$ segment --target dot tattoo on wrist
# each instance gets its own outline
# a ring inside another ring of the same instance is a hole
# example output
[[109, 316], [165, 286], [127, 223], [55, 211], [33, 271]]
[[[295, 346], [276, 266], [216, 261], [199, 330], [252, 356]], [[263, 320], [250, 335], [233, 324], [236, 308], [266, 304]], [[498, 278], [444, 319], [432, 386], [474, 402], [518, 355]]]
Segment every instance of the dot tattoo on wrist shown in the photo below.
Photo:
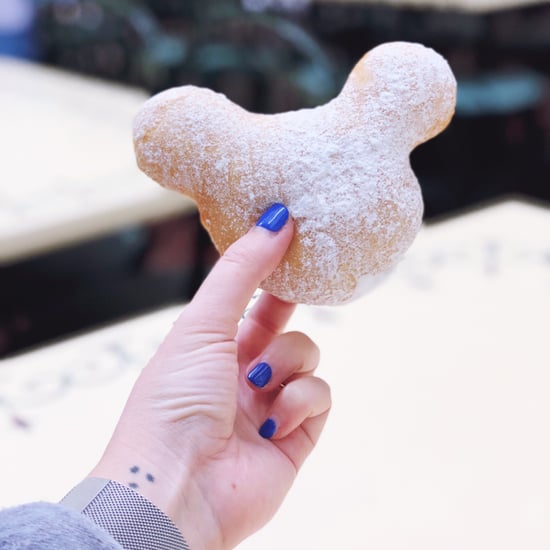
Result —
[[128, 484], [129, 487], [135, 490], [139, 490], [139, 483], [136, 481], [139, 481], [141, 477], [144, 477], [147, 483], [155, 483], [155, 478], [153, 474], [146, 472], [144, 476], [136, 477], [140, 472], [140, 466], [134, 465], [129, 468], [129, 472], [134, 475], [132, 479]]

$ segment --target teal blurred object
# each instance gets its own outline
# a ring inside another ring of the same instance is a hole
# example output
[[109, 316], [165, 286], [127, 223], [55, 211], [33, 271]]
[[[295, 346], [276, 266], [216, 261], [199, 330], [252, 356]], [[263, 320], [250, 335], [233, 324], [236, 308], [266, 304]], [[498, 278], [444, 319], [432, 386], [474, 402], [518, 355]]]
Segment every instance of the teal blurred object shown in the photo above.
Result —
[[467, 116], [496, 115], [504, 115], [536, 107], [543, 100], [546, 88], [546, 80], [543, 75], [523, 70], [524, 71], [504, 74], [485, 74], [478, 78], [458, 81], [457, 104], [456, 110], [458, 115]]

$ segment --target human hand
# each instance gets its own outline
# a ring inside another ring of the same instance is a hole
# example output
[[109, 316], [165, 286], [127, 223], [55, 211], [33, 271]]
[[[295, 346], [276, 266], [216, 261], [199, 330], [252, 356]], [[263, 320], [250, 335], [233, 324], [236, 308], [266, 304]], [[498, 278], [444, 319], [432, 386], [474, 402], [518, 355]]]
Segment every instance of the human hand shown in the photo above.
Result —
[[312, 375], [319, 361], [318, 347], [305, 335], [298, 332], [282, 332], [295, 307], [264, 292], [239, 326], [243, 311], [260, 283], [272, 272], [281, 260], [292, 238], [293, 224], [285, 207], [274, 205], [248, 233], [230, 247], [214, 267], [193, 299], [185, 308], [164, 342], [138, 378], [105, 454], [91, 475], [112, 479], [137, 489], [167, 514], [181, 530], [192, 550], [232, 548], [263, 525], [273, 516], [293, 482], [299, 469], [319, 438], [330, 408], [330, 390], [326, 383]]

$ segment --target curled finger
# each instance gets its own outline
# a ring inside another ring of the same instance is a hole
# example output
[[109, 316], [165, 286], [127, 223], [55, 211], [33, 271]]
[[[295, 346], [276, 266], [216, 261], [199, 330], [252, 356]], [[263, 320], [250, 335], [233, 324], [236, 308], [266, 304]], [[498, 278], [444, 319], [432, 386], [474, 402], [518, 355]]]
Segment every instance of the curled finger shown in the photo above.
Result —
[[318, 365], [320, 357], [319, 348], [308, 336], [300, 332], [293, 331], [276, 336], [257, 358], [248, 366], [246, 376], [249, 386], [256, 391], [272, 391], [288, 380], [298, 375], [312, 373]]
[[[292, 381], [281, 389], [270, 408], [267, 417], [260, 426], [259, 433], [264, 438], [275, 440], [282, 440], [295, 432], [301, 426], [309, 420], [318, 417], [327, 413], [331, 405], [330, 388], [326, 382], [318, 377], [304, 376]], [[309, 441], [310, 447], [315, 444], [317, 436], [313, 441]], [[308, 441], [304, 441], [307, 447]], [[306, 436], [311, 435], [305, 432]]]

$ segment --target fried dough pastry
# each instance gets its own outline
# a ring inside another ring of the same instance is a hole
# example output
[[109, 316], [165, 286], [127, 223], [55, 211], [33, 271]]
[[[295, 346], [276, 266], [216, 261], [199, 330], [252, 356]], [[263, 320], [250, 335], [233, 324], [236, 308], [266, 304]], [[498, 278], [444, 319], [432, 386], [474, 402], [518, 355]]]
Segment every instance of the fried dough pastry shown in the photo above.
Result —
[[151, 98], [135, 118], [134, 141], [138, 166], [150, 177], [165, 187], [182, 192], [196, 201], [204, 225], [220, 253], [249, 229], [265, 209], [274, 203], [284, 203], [295, 221], [295, 236], [285, 257], [275, 272], [263, 282], [262, 288], [286, 301], [320, 305], [331, 305], [347, 302], [361, 295], [396, 265], [413, 241], [421, 225], [423, 205], [420, 187], [410, 166], [409, 155], [414, 148], [442, 131], [455, 113], [456, 81], [446, 61], [434, 51], [419, 44], [396, 42], [381, 45], [368, 52], [353, 69], [339, 95], [325, 105], [314, 108], [269, 115], [251, 113], [234, 104], [224, 96], [204, 88], [185, 86], [168, 90]]

